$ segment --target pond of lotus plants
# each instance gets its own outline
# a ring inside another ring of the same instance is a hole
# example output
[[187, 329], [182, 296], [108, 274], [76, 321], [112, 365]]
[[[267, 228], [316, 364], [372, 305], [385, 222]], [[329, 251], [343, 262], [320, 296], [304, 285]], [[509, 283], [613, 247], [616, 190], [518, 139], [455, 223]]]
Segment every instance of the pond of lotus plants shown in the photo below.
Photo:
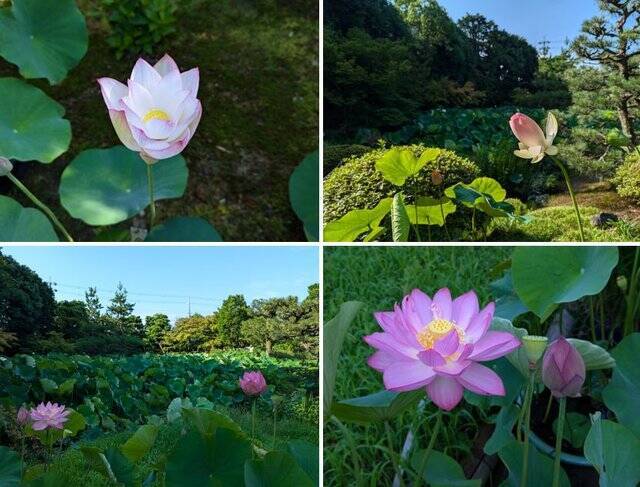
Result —
[[334, 248], [325, 255], [325, 263], [324, 398], [324, 485], [559, 486], [637, 485], [640, 480], [640, 370], [636, 359], [640, 353], [639, 248], [592, 247], [386, 248]]
[[222, 352], [217, 354], [145, 355], [118, 358], [56, 355], [0, 357], [0, 446], [0, 476], [0, 486], [79, 485], [172, 486], [191, 485], [269, 485], [276, 481], [281, 485], [310, 486], [318, 484], [318, 401], [317, 366], [310, 362], [277, 359], [240, 352]]

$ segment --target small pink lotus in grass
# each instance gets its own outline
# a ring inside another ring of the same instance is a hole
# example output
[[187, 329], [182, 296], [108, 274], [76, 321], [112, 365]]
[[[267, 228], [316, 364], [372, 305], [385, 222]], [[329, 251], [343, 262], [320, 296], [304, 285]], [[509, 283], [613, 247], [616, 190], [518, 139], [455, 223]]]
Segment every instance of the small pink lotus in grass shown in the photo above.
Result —
[[365, 342], [378, 350], [368, 359], [369, 366], [383, 373], [383, 379], [386, 390], [401, 392], [425, 387], [429, 398], [442, 409], [449, 411], [460, 402], [465, 388], [477, 394], [502, 396], [506, 393], [502, 380], [494, 371], [478, 362], [491, 360], [504, 356], [520, 346], [519, 340], [509, 332], [488, 331], [493, 318], [495, 304], [490, 303], [480, 311], [476, 292], [470, 291], [453, 300], [449, 289], [444, 288], [436, 292], [432, 299], [417, 288], [403, 298], [401, 306], [395, 305], [394, 311], [376, 312], [374, 316], [384, 331], [364, 337]]
[[546, 135], [535, 121], [529, 117], [521, 113], [517, 113], [512, 116], [509, 123], [513, 133], [519, 141], [519, 149], [514, 152], [516, 156], [526, 159], [531, 159], [533, 164], [539, 162], [544, 158], [545, 154], [552, 156], [558, 154], [558, 148], [553, 143], [558, 131], [558, 124], [556, 119], [552, 112], [549, 111], [546, 124]]
[[47, 404], [41, 403], [35, 408], [30, 410], [30, 418], [32, 422], [32, 428], [37, 431], [49, 428], [62, 429], [65, 422], [69, 420], [67, 416], [72, 412], [67, 409], [66, 410], [64, 405], [59, 405], [56, 403], [47, 402]]
[[17, 413], [16, 419], [17, 423], [23, 425], [27, 423], [29, 421], [30, 417], [29, 413], [26, 408], [22, 407], [20, 407]]
[[584, 361], [581, 355], [575, 347], [563, 337], [558, 337], [547, 349], [543, 359], [542, 370], [542, 379], [544, 383], [555, 397], [576, 397], [580, 396], [580, 392], [586, 376], [586, 369]]
[[249, 396], [257, 396], [262, 394], [267, 388], [266, 380], [260, 371], [248, 371], [243, 374], [239, 381], [239, 384], [244, 393]]
[[176, 63], [169, 55], [165, 55], [159, 62], [152, 66], [143, 59], [138, 60], [126, 85], [110, 78], [100, 78], [98, 82], [112, 122], [118, 137], [126, 147], [133, 151], [139, 152], [144, 160], [149, 163], [172, 157], [182, 152], [194, 134], [199, 123], [202, 113], [202, 106], [197, 97], [199, 85], [199, 72], [198, 67], [181, 73]]

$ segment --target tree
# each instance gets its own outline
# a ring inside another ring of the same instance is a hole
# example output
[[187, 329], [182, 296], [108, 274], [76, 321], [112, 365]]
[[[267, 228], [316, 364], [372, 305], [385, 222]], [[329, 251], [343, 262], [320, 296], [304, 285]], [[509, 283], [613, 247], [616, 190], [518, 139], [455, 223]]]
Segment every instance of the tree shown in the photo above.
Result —
[[77, 300], [71, 301], [61, 301], [56, 303], [54, 322], [54, 331], [58, 332], [66, 339], [76, 339], [86, 334], [86, 329], [90, 326], [90, 322], [87, 308], [84, 302]]
[[170, 321], [167, 315], [158, 313], [145, 318], [145, 336], [147, 344], [151, 349], [163, 351], [162, 343], [165, 336], [171, 329]]
[[623, 133], [630, 138], [634, 146], [638, 142], [634, 122], [637, 115], [633, 112], [639, 107], [640, 93], [640, 84], [638, 80], [638, 55], [640, 55], [640, 0], [599, 0], [599, 6], [602, 14], [583, 23], [581, 35], [576, 38], [572, 45], [573, 50], [579, 59], [599, 64], [604, 71], [607, 82], [604, 89], [615, 101], [615, 106]]
[[258, 348], [264, 348], [266, 355], [271, 355], [273, 344], [286, 337], [286, 323], [274, 318], [270, 318], [258, 315], [248, 319], [241, 324], [241, 334], [244, 341], [251, 346]]
[[102, 304], [101, 303], [95, 287], [90, 287], [85, 293], [85, 302], [88, 318], [90, 322], [94, 325], [100, 324]]
[[197, 314], [192, 316], [178, 319], [173, 329], [164, 335], [163, 346], [165, 350], [179, 352], [210, 351], [218, 346], [215, 324], [216, 324], [216, 315], [203, 316]]
[[15, 334], [20, 344], [26, 337], [35, 333], [45, 334], [53, 328], [55, 305], [54, 293], [50, 285], [42, 280], [37, 274], [27, 267], [20, 264], [11, 257], [3, 255], [0, 251], [0, 322], [3, 331]]
[[217, 326], [219, 334], [219, 338], [220, 342], [223, 347], [236, 348], [242, 346], [241, 335], [241, 326], [243, 322], [249, 318], [249, 309], [243, 295], [232, 295], [225, 299], [222, 304], [217, 313]]
[[308, 287], [308, 295], [301, 304], [301, 314], [300, 318], [295, 324], [295, 332], [298, 338], [300, 346], [304, 349], [307, 355], [317, 357], [319, 350], [319, 284], [314, 284]]
[[127, 292], [122, 283], [118, 283], [118, 286], [109, 306], [107, 309], [107, 313], [111, 323], [119, 333], [132, 333], [131, 322], [132, 313], [134, 308], [134, 304], [128, 302]]

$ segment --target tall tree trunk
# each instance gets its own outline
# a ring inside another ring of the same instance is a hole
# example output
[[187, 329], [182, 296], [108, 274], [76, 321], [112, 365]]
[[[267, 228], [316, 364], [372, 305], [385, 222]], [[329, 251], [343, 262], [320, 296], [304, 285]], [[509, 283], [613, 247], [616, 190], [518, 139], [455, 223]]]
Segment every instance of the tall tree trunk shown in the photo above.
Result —
[[271, 340], [267, 340], [265, 344], [265, 347], [266, 355], [269, 356], [271, 355], [272, 347], [272, 342]]

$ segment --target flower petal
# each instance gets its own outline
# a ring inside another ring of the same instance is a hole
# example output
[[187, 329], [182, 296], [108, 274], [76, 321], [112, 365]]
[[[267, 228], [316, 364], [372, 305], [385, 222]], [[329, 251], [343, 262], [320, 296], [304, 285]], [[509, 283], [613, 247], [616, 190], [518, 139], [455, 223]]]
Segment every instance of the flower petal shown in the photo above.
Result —
[[169, 73], [173, 71], [180, 71], [176, 63], [170, 55], [166, 54], [154, 65], [154, 69], [163, 77]]
[[464, 387], [477, 394], [502, 396], [506, 395], [503, 383], [501, 379], [492, 369], [477, 363], [473, 363], [463, 371], [457, 378], [457, 379]]
[[465, 341], [469, 343], [475, 343], [485, 334], [491, 323], [495, 310], [495, 303], [491, 302], [486, 306], [476, 315], [472, 319], [468, 327], [464, 330], [465, 334]]
[[122, 99], [128, 94], [128, 90], [127, 86], [114, 79], [108, 78], [101, 78], [97, 80], [100, 86], [102, 95], [106, 104], [108, 109], [113, 110], [122, 110], [123, 108]]
[[430, 350], [425, 350], [418, 353], [418, 358], [424, 363], [430, 367], [435, 367], [442, 366], [446, 364], [446, 360], [436, 351], [432, 349], [428, 349]]
[[456, 330], [453, 330], [439, 340], [436, 340], [433, 347], [437, 352], [446, 357], [456, 352], [459, 346], [459, 336]]
[[485, 335], [480, 338], [474, 345], [473, 351], [469, 357], [470, 360], [481, 361], [493, 360], [509, 353], [520, 346], [520, 342], [515, 336], [508, 332], [492, 331], [487, 331]]
[[463, 329], [463, 330], [467, 328], [473, 316], [479, 312], [479, 305], [477, 296], [474, 291], [470, 291], [456, 298], [453, 302], [452, 320], [455, 324]]
[[148, 89], [157, 84], [162, 80], [162, 76], [147, 62], [140, 57], [132, 69], [131, 80], [144, 86]]
[[454, 379], [446, 377], [438, 376], [432, 382], [427, 385], [427, 392], [430, 399], [439, 407], [447, 411], [451, 410], [459, 403], [462, 398], [463, 392], [463, 387]]
[[182, 80], [182, 88], [188, 91], [192, 97], [196, 97], [198, 92], [199, 86], [199, 81], [200, 77], [198, 68], [194, 68], [181, 74]]
[[469, 360], [463, 360], [457, 359], [459, 360], [447, 362], [445, 365], [441, 366], [434, 367], [435, 371], [439, 374], [450, 376], [457, 376], [461, 374], [466, 368], [473, 363]]
[[438, 290], [434, 296], [432, 301], [431, 310], [433, 314], [433, 319], [438, 319], [451, 320], [452, 312], [452, 300], [450, 290], [447, 288], [443, 288]]
[[136, 152], [140, 151], [140, 146], [135, 140], [133, 136], [124, 111], [109, 110], [109, 114], [112, 124], [119, 139], [128, 149]]
[[423, 387], [432, 381], [435, 376], [434, 370], [420, 361], [415, 360], [404, 362], [395, 362], [384, 370], [383, 379], [385, 387], [388, 390], [400, 392], [414, 390]]
[[378, 371], [382, 372], [393, 363], [396, 361], [394, 356], [384, 351], [378, 350], [372, 355], [368, 358], [367, 362], [369, 366]]
[[531, 118], [521, 113], [516, 113], [510, 119], [509, 124], [513, 132], [517, 139], [528, 147], [545, 145], [545, 136], [539, 125]]
[[398, 357], [399, 360], [416, 359], [419, 351], [418, 349], [411, 347], [397, 340], [391, 335], [387, 333], [374, 333], [363, 338], [366, 343], [375, 348], [386, 352]]
[[556, 117], [550, 110], [547, 115], [546, 128], [546, 139], [547, 145], [551, 146], [558, 132], [558, 123]]

